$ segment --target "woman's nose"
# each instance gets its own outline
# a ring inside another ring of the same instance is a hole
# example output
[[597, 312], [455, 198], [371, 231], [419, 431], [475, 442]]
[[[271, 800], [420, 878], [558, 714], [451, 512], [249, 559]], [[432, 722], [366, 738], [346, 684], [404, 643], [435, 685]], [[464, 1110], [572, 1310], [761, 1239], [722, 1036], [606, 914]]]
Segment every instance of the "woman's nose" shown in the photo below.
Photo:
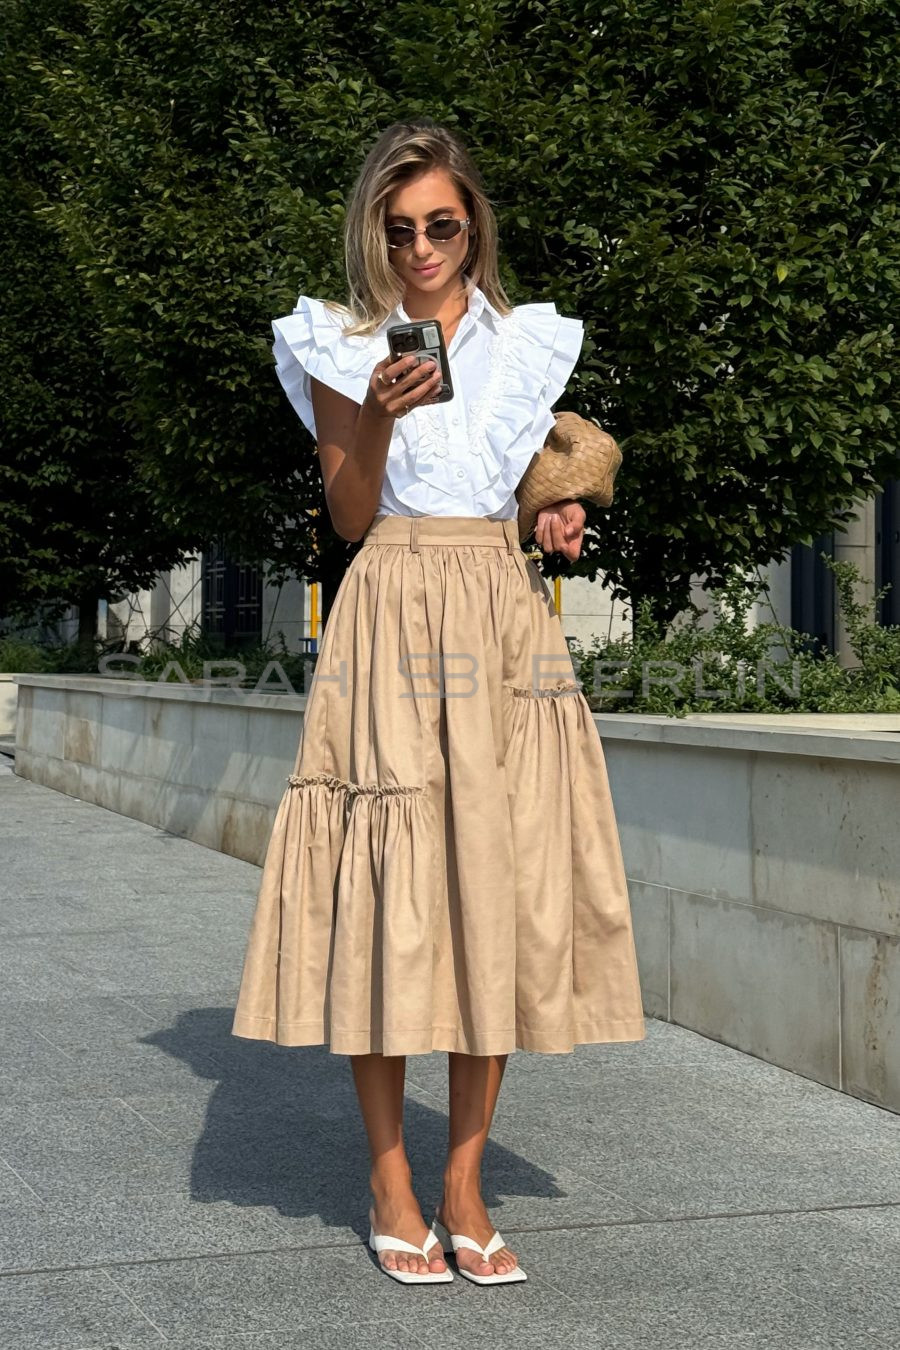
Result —
[[417, 257], [427, 257], [433, 252], [432, 243], [424, 233], [423, 233], [416, 236], [414, 244], [414, 252]]

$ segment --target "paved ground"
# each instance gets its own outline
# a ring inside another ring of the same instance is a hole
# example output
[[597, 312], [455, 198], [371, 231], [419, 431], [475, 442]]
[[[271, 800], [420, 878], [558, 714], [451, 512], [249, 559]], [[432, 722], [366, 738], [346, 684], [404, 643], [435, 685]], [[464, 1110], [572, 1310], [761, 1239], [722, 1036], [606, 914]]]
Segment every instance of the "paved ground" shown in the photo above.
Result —
[[[509, 1345], [517, 1350], [734, 1347], [897, 1347], [900, 1334], [900, 1118], [668, 1023], [649, 1021], [645, 1043], [578, 1048], [573, 1056], [511, 1055], [486, 1159], [485, 1194], [497, 1225], [519, 1252], [528, 1282], [492, 1290], [456, 1278], [451, 1285], [407, 1288], [381, 1274], [366, 1246], [367, 1158], [347, 1061], [322, 1047], [290, 1050], [231, 1038], [230, 1021], [259, 872], [254, 867], [15, 777], [0, 761], [0, 1345], [3, 1350], [104, 1350], [170, 1346], [182, 1350], [410, 1350]], [[408, 1058], [407, 1128], [418, 1193], [427, 1215], [437, 1198], [445, 1136], [445, 1055]]]

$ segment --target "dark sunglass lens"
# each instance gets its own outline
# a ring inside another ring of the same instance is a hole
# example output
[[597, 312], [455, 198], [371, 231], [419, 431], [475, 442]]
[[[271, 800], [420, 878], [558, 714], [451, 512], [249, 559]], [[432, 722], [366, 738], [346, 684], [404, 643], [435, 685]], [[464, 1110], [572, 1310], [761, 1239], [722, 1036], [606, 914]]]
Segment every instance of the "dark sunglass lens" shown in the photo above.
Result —
[[391, 243], [397, 245], [408, 245], [415, 237], [414, 230], [410, 227], [398, 225], [386, 226], [387, 239]]
[[432, 222], [427, 228], [427, 233], [430, 238], [444, 240], [454, 237], [460, 230], [461, 226], [458, 220], [451, 218], [444, 218]]

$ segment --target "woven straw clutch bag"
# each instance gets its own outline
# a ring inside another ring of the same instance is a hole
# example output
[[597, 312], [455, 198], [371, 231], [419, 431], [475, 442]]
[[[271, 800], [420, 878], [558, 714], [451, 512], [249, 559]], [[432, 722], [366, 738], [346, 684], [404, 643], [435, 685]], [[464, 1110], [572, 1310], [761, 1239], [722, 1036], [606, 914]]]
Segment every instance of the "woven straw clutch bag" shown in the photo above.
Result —
[[622, 460], [622, 453], [614, 439], [595, 424], [572, 412], [556, 412], [556, 425], [549, 433], [543, 450], [533, 458], [517, 488], [519, 541], [523, 542], [532, 532], [538, 511], [544, 507], [562, 499], [583, 499], [601, 506], [609, 506], [613, 499], [613, 483]]

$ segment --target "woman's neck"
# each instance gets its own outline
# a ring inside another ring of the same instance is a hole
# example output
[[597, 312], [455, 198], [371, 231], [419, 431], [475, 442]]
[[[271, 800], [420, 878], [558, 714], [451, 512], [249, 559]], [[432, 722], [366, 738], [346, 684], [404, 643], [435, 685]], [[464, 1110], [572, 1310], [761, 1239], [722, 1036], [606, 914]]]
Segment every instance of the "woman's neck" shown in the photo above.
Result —
[[454, 329], [468, 310], [469, 294], [469, 284], [464, 278], [457, 274], [443, 289], [427, 293], [416, 290], [408, 290], [403, 302], [403, 307], [410, 320], [439, 319], [443, 330]]

